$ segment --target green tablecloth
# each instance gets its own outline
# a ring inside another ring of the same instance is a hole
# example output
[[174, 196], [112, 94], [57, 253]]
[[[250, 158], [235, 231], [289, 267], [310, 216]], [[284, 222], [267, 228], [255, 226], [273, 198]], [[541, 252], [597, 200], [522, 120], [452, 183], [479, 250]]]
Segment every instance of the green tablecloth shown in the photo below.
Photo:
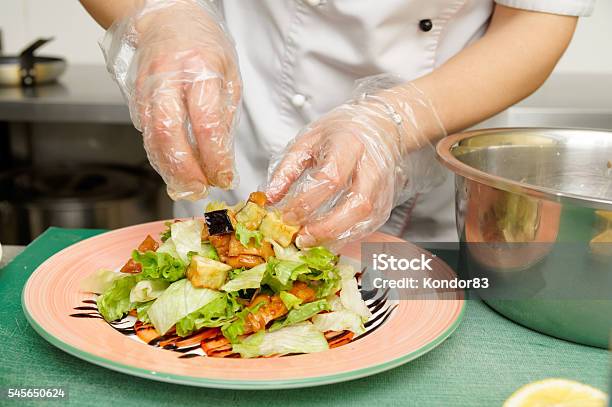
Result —
[[519, 386], [532, 381], [550, 377], [562, 377], [578, 380], [606, 390], [609, 372], [608, 353], [604, 350], [578, 345], [546, 336], [517, 325], [499, 315], [477, 300], [469, 300], [464, 320], [455, 333], [438, 348], [418, 359], [388, 372], [349, 382], [307, 389], [275, 391], [234, 391], [196, 388], [151, 381], [114, 372], [73, 357], [52, 346], [36, 334], [26, 321], [21, 306], [21, 291], [28, 277], [37, 266], [57, 251], [80, 240], [102, 232], [98, 230], [73, 230], [50, 228], [0, 272], [0, 341], [2, 348], [0, 355], [0, 387], [13, 386], [69, 386], [69, 404], [81, 406], [115, 405], [119, 406], [180, 405], [195, 404], [203, 406], [264, 405], [269, 406], [310, 406], [314, 404], [363, 406], [394, 406], [403, 405], [426, 406], [498, 406]]

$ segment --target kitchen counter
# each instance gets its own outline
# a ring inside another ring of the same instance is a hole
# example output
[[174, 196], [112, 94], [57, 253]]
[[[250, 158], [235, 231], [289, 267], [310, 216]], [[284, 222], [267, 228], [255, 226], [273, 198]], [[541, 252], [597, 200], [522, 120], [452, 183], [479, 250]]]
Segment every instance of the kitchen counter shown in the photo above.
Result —
[[38, 86], [32, 89], [25, 90], [18, 87], [0, 87], [0, 121], [40, 122], [87, 123], [109, 123], [126, 124], [131, 123], [129, 111], [117, 86], [107, 72], [105, 66], [87, 65], [69, 65], [65, 73], [60, 78], [58, 83]]
[[464, 318], [454, 334], [434, 350], [409, 363], [380, 374], [344, 383], [321, 386], [314, 389], [238, 391], [187, 387], [129, 376], [82, 361], [50, 345], [30, 327], [22, 311], [21, 292], [28, 277], [44, 260], [65, 247], [102, 231], [51, 228], [33, 242], [8, 266], [0, 269], [0, 297], [3, 301], [0, 317], [0, 340], [5, 346], [1, 357], [0, 382], [6, 387], [25, 388], [68, 386], [70, 404], [81, 406], [98, 406], [103, 399], [105, 404], [123, 406], [164, 405], [265, 405], [269, 407], [312, 406], [318, 402], [330, 406], [394, 406], [403, 405], [426, 406], [500, 406], [507, 397], [519, 387], [532, 381], [555, 377], [577, 380], [602, 389], [607, 388], [609, 369], [609, 352], [553, 338], [528, 329], [505, 319], [475, 298], [467, 302]]
[[[0, 88], [0, 121], [118, 123], [127, 124], [131, 123], [128, 109], [117, 86], [111, 79], [103, 66], [70, 65], [58, 83], [38, 87], [30, 92], [26, 92], [19, 88]], [[600, 74], [561, 73], [552, 75], [540, 90], [530, 97], [477, 127], [532, 126], [580, 127], [603, 128], [612, 129], [612, 75]]]

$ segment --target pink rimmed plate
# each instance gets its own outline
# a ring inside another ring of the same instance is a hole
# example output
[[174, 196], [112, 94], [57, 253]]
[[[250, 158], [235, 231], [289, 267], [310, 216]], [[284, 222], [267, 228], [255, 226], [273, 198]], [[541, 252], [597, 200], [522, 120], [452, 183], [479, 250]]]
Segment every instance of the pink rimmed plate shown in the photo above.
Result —
[[[428, 352], [443, 342], [459, 326], [465, 307], [463, 296], [455, 293], [452, 299], [410, 300], [394, 301], [386, 299], [386, 293], [368, 293], [366, 302], [374, 313], [366, 334], [346, 345], [319, 353], [260, 359], [223, 359], [198, 356], [195, 350], [192, 357], [185, 357], [185, 353], [149, 346], [130, 333], [129, 329], [122, 332], [98, 318], [81, 318], [72, 316], [90, 308], [94, 296], [79, 289], [80, 283], [86, 276], [101, 268], [117, 269], [123, 265], [133, 250], [147, 234], [157, 237], [164, 228], [164, 221], [126, 227], [84, 240], [57, 253], [36, 269], [25, 285], [22, 297], [23, 309], [30, 324], [47, 341], [70, 354], [95, 364], [124, 373], [161, 381], [206, 387], [240, 389], [272, 389], [306, 387], [350, 380], [378, 373], [399, 366]], [[432, 276], [447, 279], [454, 276], [454, 272], [440, 259], [434, 258]], [[360, 243], [350, 243], [340, 254], [358, 263], [360, 258]], [[392, 242], [401, 240], [386, 234], [376, 233], [364, 240], [374, 242]]]

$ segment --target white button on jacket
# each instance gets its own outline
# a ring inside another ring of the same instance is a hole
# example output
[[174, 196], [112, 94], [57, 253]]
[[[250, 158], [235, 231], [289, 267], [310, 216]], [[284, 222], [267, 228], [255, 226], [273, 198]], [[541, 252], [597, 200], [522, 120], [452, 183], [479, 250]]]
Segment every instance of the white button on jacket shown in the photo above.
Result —
[[[237, 48], [244, 87], [242, 112], [236, 136], [236, 163], [241, 178], [238, 188], [232, 191], [212, 191], [210, 199], [222, 199], [232, 202], [246, 198], [249, 193], [264, 183], [270, 157], [277, 155], [302, 127], [349, 98], [356, 79], [385, 72], [398, 74], [407, 80], [415, 79], [433, 70], [482, 35], [487, 26], [494, 4], [493, 0], [313, 0], [302, 1], [280, 0], [222, 0], [220, 4]], [[453, 207], [452, 176], [445, 184], [420, 198], [414, 207], [407, 236], [415, 241], [456, 239]], [[588, 15], [593, 7], [595, 0], [495, 0], [506, 6], [571, 15]], [[179, 202], [176, 206], [177, 217], [202, 213], [204, 203]]]
[[292, 104], [296, 107], [303, 107], [306, 101], [306, 97], [304, 95], [300, 94], [295, 94], [291, 99]]

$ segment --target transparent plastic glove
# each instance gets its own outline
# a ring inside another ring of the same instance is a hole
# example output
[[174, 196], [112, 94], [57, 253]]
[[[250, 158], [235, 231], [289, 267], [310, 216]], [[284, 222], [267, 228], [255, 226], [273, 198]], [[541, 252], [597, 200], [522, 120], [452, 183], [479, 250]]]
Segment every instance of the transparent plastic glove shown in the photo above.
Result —
[[402, 82], [397, 78], [386, 74], [359, 80], [354, 99], [336, 108], [305, 128], [288, 146], [284, 152], [270, 167], [266, 192], [269, 202], [280, 207], [285, 222], [302, 225], [296, 242], [301, 248], [322, 244], [337, 248], [350, 241], [358, 239], [374, 231], [385, 223], [394, 207], [419, 193], [423, 193], [444, 181], [444, 172], [435, 159], [434, 141], [446, 133], [432, 105], [424, 93], [411, 84], [392, 87]]
[[223, 26], [217, 11], [210, 2], [203, 0], [146, 0], [129, 16], [115, 23], [108, 31], [101, 45], [105, 55], [108, 70], [116, 80], [129, 104], [132, 121], [143, 134], [144, 145], [150, 162], [167, 184], [168, 193], [172, 199], [198, 200], [206, 196], [209, 185], [229, 189], [236, 181], [232, 133], [241, 97], [241, 83], [234, 45]]

